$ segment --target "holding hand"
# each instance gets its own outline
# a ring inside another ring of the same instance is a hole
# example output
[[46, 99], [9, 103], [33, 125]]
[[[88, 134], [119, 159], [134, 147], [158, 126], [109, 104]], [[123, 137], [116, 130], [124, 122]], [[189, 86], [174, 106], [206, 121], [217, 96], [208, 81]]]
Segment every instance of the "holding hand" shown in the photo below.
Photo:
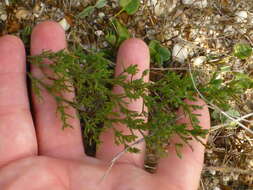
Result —
[[[108, 162], [119, 152], [125, 147], [115, 145], [112, 131], [108, 130], [101, 137], [103, 143], [95, 158], [85, 155], [82, 141], [80, 123], [73, 108], [68, 109], [68, 113], [74, 116], [69, 122], [75, 129], [68, 128], [63, 131], [60, 117], [55, 117], [56, 103], [53, 97], [42, 89], [43, 102], [38, 101], [32, 93], [32, 111], [30, 108], [26, 83], [26, 56], [24, 46], [20, 39], [13, 36], [8, 35], [0, 38], [0, 190], [7, 190], [124, 190], [197, 190], [203, 163], [204, 148], [198, 141], [191, 141], [194, 152], [186, 145], [182, 150], [183, 159], [178, 158], [173, 145], [168, 151], [168, 157], [160, 160], [158, 164], [157, 173], [151, 174], [143, 170], [145, 147], [144, 143], [137, 145], [142, 150], [140, 154], [126, 153], [118, 160], [104, 180], [100, 181], [108, 168]], [[31, 55], [38, 55], [44, 50], [57, 51], [66, 48], [65, 34], [61, 26], [54, 22], [47, 21], [36, 26], [33, 31], [31, 39]], [[149, 51], [144, 42], [138, 39], [129, 39], [123, 43], [119, 49], [117, 60], [116, 75], [122, 71], [120, 63], [124, 62], [125, 66], [137, 64], [140, 72], [137, 77], [145, 70], [149, 68]], [[204, 105], [203, 109], [193, 111], [199, 115], [200, 125], [207, 129], [211, 126], [207, 106], [200, 98], [195, 102], [186, 102], [190, 104]], [[139, 112], [142, 108], [143, 101], [139, 99], [128, 104], [129, 108]], [[31, 71], [36, 77], [40, 77], [44, 74], [37, 68], [32, 65]], [[187, 117], [182, 117], [179, 122], [188, 123], [188, 127], [192, 127]], [[120, 128], [126, 135], [129, 131], [126, 126], [120, 125], [115, 127]], [[73, 99], [74, 94], [63, 94], [67, 99]], [[172, 144], [181, 140], [176, 137], [170, 140]], [[117, 93], [122, 89], [115, 87], [113, 92]]]

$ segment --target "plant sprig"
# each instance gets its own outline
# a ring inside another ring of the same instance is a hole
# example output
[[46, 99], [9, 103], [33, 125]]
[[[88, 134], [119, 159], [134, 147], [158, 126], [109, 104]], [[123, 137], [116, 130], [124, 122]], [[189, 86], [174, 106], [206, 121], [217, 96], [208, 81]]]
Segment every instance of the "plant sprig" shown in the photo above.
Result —
[[[29, 76], [32, 82], [33, 92], [41, 98], [40, 93], [41, 88], [44, 88], [55, 97], [57, 104], [57, 110], [61, 115], [63, 123], [63, 128], [70, 127], [67, 120], [71, 117], [66, 112], [67, 106], [71, 106], [78, 110], [81, 121], [84, 127], [84, 137], [92, 142], [100, 143], [99, 135], [105, 130], [114, 126], [113, 122], [126, 124], [132, 130], [137, 130], [144, 134], [148, 132], [153, 135], [144, 137], [148, 146], [156, 146], [161, 154], [162, 148], [172, 134], [180, 134], [184, 139], [189, 139], [188, 135], [202, 136], [206, 131], [202, 130], [196, 125], [195, 129], [189, 130], [184, 126], [175, 124], [176, 118], [174, 110], [180, 106], [187, 107], [183, 100], [186, 98], [194, 99], [194, 92], [190, 82], [187, 78], [181, 76], [174, 73], [165, 73], [163, 78], [154, 83], [144, 82], [143, 78], [147, 72], [140, 79], [132, 80], [126, 83], [126, 75], [134, 75], [137, 71], [137, 67], [133, 65], [129, 67], [118, 77], [113, 77], [113, 68], [110, 61], [103, 57], [98, 53], [84, 53], [81, 49], [77, 49], [71, 52], [60, 51], [56, 53], [49, 52], [45, 52], [38, 56], [29, 58], [29, 61], [43, 69], [47, 68], [52, 70], [56, 77], [47, 76], [43, 79], [37, 79], [29, 72]], [[137, 99], [142, 97], [145, 104], [150, 109], [148, 113], [143, 110], [141, 114], [131, 110], [127, 109], [127, 103], [123, 101], [125, 98], [132, 99]], [[114, 128], [116, 144], [124, 144], [126, 147], [136, 140], [136, 134], [126, 135]], [[69, 84], [75, 87], [76, 98], [73, 100], [66, 100], [60, 95], [71, 90]], [[116, 85], [121, 86], [125, 92], [124, 94], [113, 94], [111, 88]], [[115, 107], [119, 108], [120, 112], [124, 113], [125, 118], [119, 118], [118, 112], [115, 112]], [[53, 64], [39, 64], [46, 58], [55, 63]], [[147, 124], [143, 119], [146, 115], [149, 118]], [[45, 78], [51, 81], [50, 85], [44, 82]], [[138, 152], [138, 149], [128, 149], [133, 152]], [[182, 85], [184, 89], [177, 88]], [[151, 95], [146, 95], [148, 91]]]

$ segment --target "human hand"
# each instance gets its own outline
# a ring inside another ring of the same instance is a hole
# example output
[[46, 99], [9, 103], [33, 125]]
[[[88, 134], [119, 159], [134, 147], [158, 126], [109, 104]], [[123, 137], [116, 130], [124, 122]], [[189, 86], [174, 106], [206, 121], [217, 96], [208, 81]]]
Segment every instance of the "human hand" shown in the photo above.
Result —
[[[160, 160], [155, 174], [151, 174], [143, 170], [145, 147], [144, 143], [137, 145], [142, 151], [138, 154], [125, 153], [115, 164], [108, 175], [101, 181], [108, 168], [108, 162], [125, 147], [114, 145], [112, 131], [107, 131], [101, 136], [102, 144], [95, 159], [85, 155], [81, 136], [80, 123], [76, 116], [74, 109], [69, 108], [68, 113], [74, 116], [69, 122], [75, 129], [68, 128], [61, 131], [62, 124], [60, 118], [55, 116], [56, 104], [53, 98], [44, 89], [42, 92], [44, 100], [41, 104], [32, 93], [32, 109], [30, 109], [26, 80], [26, 66], [24, 45], [19, 39], [13, 36], [8, 35], [0, 38], [0, 190], [7, 190], [131, 190], [197, 190], [203, 163], [204, 147], [197, 141], [190, 142], [194, 150], [193, 152], [187, 145], [182, 150], [183, 159], [178, 158], [172, 145], [168, 149], [168, 157]], [[55, 22], [46, 21], [36, 26], [33, 31], [31, 39], [31, 55], [38, 55], [44, 50], [50, 50], [57, 51], [66, 48], [65, 34], [62, 28]], [[149, 68], [149, 51], [145, 43], [137, 39], [129, 39], [122, 44], [119, 50], [117, 59], [116, 74], [121, 72], [120, 62], [124, 62], [125, 66], [138, 63], [139, 74]], [[187, 102], [191, 104], [204, 105], [203, 109], [193, 111], [199, 114], [200, 125], [207, 129], [210, 127], [210, 122], [208, 108], [202, 100], [199, 99], [195, 102]], [[141, 111], [143, 101], [140, 99], [130, 103], [128, 107], [137, 111]], [[43, 73], [37, 68], [32, 66], [31, 71], [35, 76], [40, 77]], [[118, 126], [126, 135], [129, 131], [125, 125]], [[190, 127], [190, 123], [187, 117], [182, 117], [179, 122], [185, 122]], [[67, 98], [72, 99], [75, 94], [63, 94]], [[172, 144], [181, 141], [176, 137], [171, 140]], [[123, 90], [115, 86], [114, 93]]]

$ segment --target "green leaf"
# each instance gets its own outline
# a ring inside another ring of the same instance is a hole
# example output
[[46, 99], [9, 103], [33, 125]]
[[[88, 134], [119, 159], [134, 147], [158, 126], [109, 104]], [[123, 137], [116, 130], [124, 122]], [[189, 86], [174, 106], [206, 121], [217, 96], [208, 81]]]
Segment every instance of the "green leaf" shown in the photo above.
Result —
[[252, 77], [248, 76], [247, 74], [241, 73], [236, 73], [235, 76], [235, 80], [234, 80], [230, 83], [231, 85], [232, 86], [237, 89], [242, 89], [243, 91], [249, 89], [253, 88], [253, 81]]
[[151, 56], [155, 55], [157, 52], [156, 53], [157, 42], [159, 45], [159, 42], [155, 40], [151, 40], [149, 44], [149, 47]]
[[163, 60], [161, 55], [157, 53], [154, 55], [154, 59], [156, 63], [158, 63], [159, 66], [162, 66]]
[[152, 60], [157, 63], [161, 66], [163, 63], [163, 62], [167, 61], [171, 59], [171, 52], [165, 47], [161, 45], [159, 41], [153, 40], [151, 42], [150, 40], [149, 46], [151, 57]]
[[149, 69], [147, 69], [143, 71], [142, 76], [143, 77], [149, 74]]
[[127, 6], [130, 2], [132, 0], [119, 0], [119, 5], [123, 8]]
[[161, 55], [163, 61], [166, 61], [170, 59], [171, 57], [171, 53], [167, 48], [160, 46], [159, 46], [157, 50], [158, 54]]
[[119, 3], [123, 10], [124, 10], [130, 15], [134, 14], [137, 10], [138, 11], [140, 4], [140, 0], [120, 0]]
[[117, 20], [118, 19], [114, 19], [113, 18], [112, 23], [117, 33], [118, 38], [117, 41], [117, 45], [119, 45], [125, 40], [129, 38], [130, 38], [130, 34], [126, 27]]
[[77, 17], [82, 18], [84, 18], [90, 15], [94, 12], [95, 7], [93, 6], [89, 6], [87, 7], [81, 12], [77, 15]]
[[107, 0], [98, 0], [96, 4], [95, 5], [96, 8], [102, 8], [107, 4]]
[[175, 148], [177, 156], [181, 159], [182, 159], [182, 152], [183, 144], [175, 144]]
[[138, 70], [138, 69], [137, 65], [130, 65], [129, 67], [125, 69], [125, 72], [131, 75], [133, 75], [137, 74]]
[[240, 59], [245, 59], [251, 56], [252, 52], [252, 47], [248, 44], [239, 44], [241, 43], [237, 44], [234, 47], [234, 56], [238, 57]]
[[140, 151], [141, 150], [135, 147], [129, 147], [128, 150], [129, 152], [134, 153], [139, 153]]
[[112, 32], [108, 32], [105, 37], [106, 40], [113, 46], [116, 44], [117, 40], [116, 34]]
[[231, 66], [224, 66], [220, 68], [220, 71], [223, 72], [227, 72], [231, 71]]

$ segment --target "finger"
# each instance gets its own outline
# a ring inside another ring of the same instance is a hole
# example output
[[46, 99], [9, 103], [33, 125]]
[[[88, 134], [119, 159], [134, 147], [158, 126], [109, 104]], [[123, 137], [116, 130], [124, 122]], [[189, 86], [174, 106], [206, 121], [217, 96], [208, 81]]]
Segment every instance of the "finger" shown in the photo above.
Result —
[[[144, 70], [149, 69], [149, 51], [147, 46], [142, 40], [133, 38], [125, 41], [119, 49], [117, 59], [117, 63], [115, 71], [115, 75], [117, 76], [122, 73], [123, 69], [133, 65], [137, 64], [139, 72], [133, 78], [133, 80], [141, 78], [142, 74]], [[114, 133], [111, 128], [101, 135], [102, 144], [99, 149], [97, 153], [97, 157], [108, 161], [112, 159], [118, 153], [123, 150], [124, 150], [124, 146], [116, 146], [114, 142]], [[136, 154], [130, 153], [125, 153], [117, 162], [121, 162], [133, 164], [143, 168], [143, 163], [145, 151], [145, 144], [140, 142], [136, 147], [140, 149], [141, 153]], [[141, 113], [143, 106], [143, 99], [141, 98], [135, 101], [127, 99], [126, 100], [129, 104], [127, 105], [127, 109]], [[130, 135], [131, 133], [128, 127], [122, 124], [116, 124], [114, 126], [117, 130], [121, 131], [125, 135]], [[123, 92], [122, 87], [116, 86], [112, 89], [115, 94], [122, 94]], [[141, 134], [134, 130], [134, 132], [138, 137], [138, 139], [142, 137]], [[144, 79], [146, 82], [149, 80], [149, 76], [146, 75]], [[119, 108], [115, 108], [115, 111], [119, 112]], [[125, 117], [121, 113], [121, 118]], [[128, 76], [128, 80], [131, 78]]]
[[26, 82], [26, 74], [25, 51], [24, 46], [21, 40], [13, 36], [7, 35], [0, 38], [0, 167], [4, 165], [13, 160], [16, 160], [20, 158], [31, 156], [37, 154], [37, 144], [35, 132], [29, 105]]
[[[177, 155], [175, 149], [175, 144], [183, 141], [176, 137], [171, 140], [171, 145], [168, 150], [168, 157], [161, 159], [159, 163], [156, 175], [161, 176], [169, 183], [174, 185], [178, 187], [178, 189], [196, 190], [199, 184], [200, 176], [203, 165], [204, 153], [204, 146], [196, 140], [192, 140], [189, 144], [192, 146], [193, 150], [187, 145], [184, 146], [181, 151], [182, 156], [181, 160]], [[203, 109], [198, 109], [193, 111], [193, 113], [201, 115], [198, 118], [200, 122], [199, 125], [205, 129], [209, 129], [210, 125], [210, 118], [208, 108], [204, 101], [198, 98], [196, 102], [186, 101], [190, 105], [194, 104], [195, 105], [203, 106]], [[190, 129], [191, 125], [188, 117], [185, 116], [179, 120], [179, 123], [186, 123]], [[179, 110], [178, 116], [183, 115], [183, 111]], [[206, 140], [204, 138], [204, 143]]]
[[[56, 117], [56, 111], [57, 107], [55, 99], [45, 90], [42, 89], [41, 93], [43, 97], [43, 101], [39, 101], [35, 94], [32, 94], [33, 104], [35, 112], [35, 124], [38, 138], [39, 148], [39, 154], [58, 157], [63, 158], [80, 158], [84, 156], [84, 151], [82, 143], [81, 131], [80, 127], [80, 123], [76, 115], [76, 111], [72, 108], [67, 109], [66, 112], [74, 117], [67, 120], [68, 123], [74, 127], [72, 128], [66, 128], [62, 131], [62, 122], [59, 113]], [[51, 21], [47, 21], [37, 25], [34, 29], [32, 33], [31, 40], [31, 55], [37, 55], [41, 53], [46, 50], [58, 51], [66, 48], [66, 43], [64, 30], [56, 23]], [[43, 78], [43, 73], [39, 68], [32, 65], [31, 67], [33, 75], [38, 78]], [[69, 100], [73, 99], [74, 95], [73, 93], [66, 93], [62, 96]], [[48, 64], [45, 60], [44, 64]]]

